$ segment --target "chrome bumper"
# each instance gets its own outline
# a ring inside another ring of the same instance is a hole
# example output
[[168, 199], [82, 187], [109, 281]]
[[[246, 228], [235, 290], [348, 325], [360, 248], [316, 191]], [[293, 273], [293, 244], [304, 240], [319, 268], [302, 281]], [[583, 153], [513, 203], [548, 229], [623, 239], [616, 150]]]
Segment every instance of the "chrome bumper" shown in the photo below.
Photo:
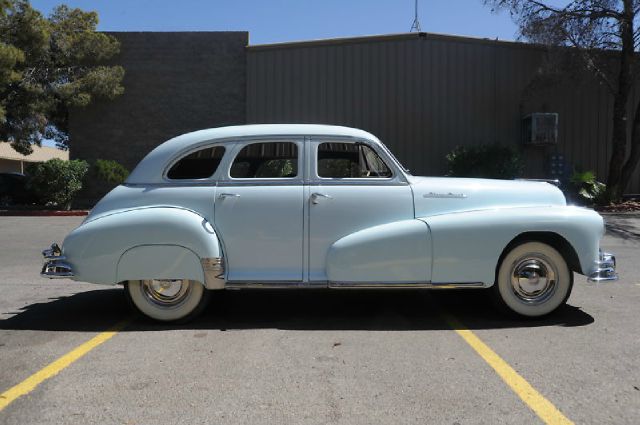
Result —
[[588, 280], [592, 282], [613, 281], [618, 280], [618, 276], [615, 270], [616, 268], [616, 260], [614, 255], [612, 254], [600, 251], [599, 258], [596, 262], [596, 266], [594, 270], [589, 274]]
[[45, 249], [42, 253], [45, 259], [40, 275], [43, 277], [52, 279], [63, 278], [69, 278], [75, 276], [71, 265], [66, 261], [66, 257], [62, 255], [62, 252], [59, 246], [54, 242], [49, 249]]

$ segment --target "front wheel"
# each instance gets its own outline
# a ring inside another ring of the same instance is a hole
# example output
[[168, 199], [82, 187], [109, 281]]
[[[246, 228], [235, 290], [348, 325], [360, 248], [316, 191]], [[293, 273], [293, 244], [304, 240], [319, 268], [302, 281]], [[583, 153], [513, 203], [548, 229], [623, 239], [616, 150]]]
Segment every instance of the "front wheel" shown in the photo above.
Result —
[[571, 292], [573, 284], [573, 275], [562, 255], [555, 248], [540, 242], [525, 242], [513, 248], [503, 259], [498, 269], [497, 280], [493, 288], [495, 301], [500, 305], [520, 315], [530, 317], [539, 317], [551, 313], [566, 302]]
[[125, 282], [125, 292], [131, 304], [140, 312], [146, 316], [156, 320], [168, 322], [177, 321], [185, 322], [195, 317], [204, 310], [208, 301], [209, 294], [202, 284], [196, 281], [183, 279], [176, 280], [137, 280]]

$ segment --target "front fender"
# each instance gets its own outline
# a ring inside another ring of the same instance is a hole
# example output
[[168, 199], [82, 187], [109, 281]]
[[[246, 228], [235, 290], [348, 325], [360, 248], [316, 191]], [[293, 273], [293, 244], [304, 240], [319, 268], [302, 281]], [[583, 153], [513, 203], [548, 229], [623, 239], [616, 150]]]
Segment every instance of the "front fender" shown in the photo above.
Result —
[[399, 221], [364, 229], [341, 238], [331, 246], [327, 256], [327, 275], [330, 283], [425, 283], [430, 281], [431, 265], [431, 244], [428, 226], [423, 222], [413, 219]]
[[[118, 264], [123, 254], [133, 248], [141, 246], [168, 246], [181, 247], [193, 253], [199, 260], [222, 257], [222, 251], [216, 234], [210, 223], [204, 218], [191, 210], [169, 207], [150, 207], [130, 210], [107, 215], [83, 224], [68, 235], [63, 244], [63, 252], [76, 274], [74, 279], [94, 283], [113, 284], [121, 281], [118, 270]], [[151, 255], [133, 251], [139, 259]], [[200, 266], [197, 275], [201, 276], [203, 266]], [[147, 278], [160, 278], [154, 275]], [[193, 261], [184, 260], [192, 265]], [[170, 251], [163, 250], [163, 255]], [[185, 254], [183, 258], [190, 257]]]
[[557, 234], [566, 240], [574, 249], [578, 257], [582, 271], [586, 273], [590, 271], [598, 257], [600, 240], [604, 231], [602, 217], [594, 211], [576, 207], [558, 206], [547, 206], [543, 207], [521, 207], [471, 211], [419, 218], [429, 224], [432, 233], [434, 256], [432, 278], [433, 282], [482, 282], [486, 287], [494, 284], [496, 267], [502, 252], [509, 243], [521, 234], [529, 232], [548, 232]]

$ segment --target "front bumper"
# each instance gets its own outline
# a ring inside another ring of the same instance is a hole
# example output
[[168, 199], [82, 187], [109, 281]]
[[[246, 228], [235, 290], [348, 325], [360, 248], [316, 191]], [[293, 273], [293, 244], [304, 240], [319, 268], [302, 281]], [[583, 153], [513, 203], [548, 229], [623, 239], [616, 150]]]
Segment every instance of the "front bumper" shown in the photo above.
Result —
[[593, 271], [588, 275], [588, 280], [592, 282], [613, 281], [618, 280], [618, 276], [616, 272], [616, 260], [614, 255], [612, 254], [600, 251], [599, 260], [595, 262], [596, 265]]
[[56, 243], [53, 243], [49, 249], [45, 249], [42, 253], [45, 259], [40, 275], [43, 277], [52, 279], [63, 278], [70, 278], [74, 276], [74, 273], [71, 265], [67, 261], [60, 248]]

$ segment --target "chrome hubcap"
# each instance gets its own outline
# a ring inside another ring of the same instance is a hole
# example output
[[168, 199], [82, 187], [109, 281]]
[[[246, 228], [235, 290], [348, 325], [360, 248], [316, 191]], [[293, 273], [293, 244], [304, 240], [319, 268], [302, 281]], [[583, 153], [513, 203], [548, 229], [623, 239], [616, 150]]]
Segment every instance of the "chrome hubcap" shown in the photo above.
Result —
[[514, 294], [522, 301], [528, 304], [540, 304], [544, 302], [553, 295], [556, 287], [556, 281], [557, 271], [551, 262], [542, 256], [527, 256], [516, 261], [513, 266], [513, 271], [511, 275], [511, 283]]
[[191, 288], [190, 281], [185, 279], [186, 280], [143, 280], [141, 285], [142, 291], [151, 302], [159, 306], [167, 308], [173, 307], [178, 305], [185, 300], [189, 293]]

